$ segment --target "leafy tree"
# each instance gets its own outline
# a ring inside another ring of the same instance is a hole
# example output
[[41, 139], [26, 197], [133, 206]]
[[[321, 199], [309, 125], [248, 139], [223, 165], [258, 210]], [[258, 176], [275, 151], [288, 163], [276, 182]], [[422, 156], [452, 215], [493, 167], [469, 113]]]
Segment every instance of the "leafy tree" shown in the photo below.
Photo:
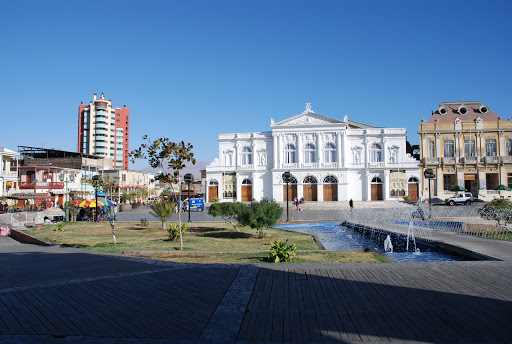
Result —
[[242, 225], [250, 226], [251, 228], [256, 229], [258, 237], [261, 238], [265, 236], [264, 229], [274, 226], [282, 216], [283, 210], [275, 201], [268, 201], [264, 199], [259, 202], [254, 200], [247, 206], [242, 207], [240, 212], [237, 218], [239, 223]]
[[238, 224], [239, 226], [238, 219], [238, 215], [242, 212], [245, 205], [239, 202], [233, 203], [225, 202], [220, 203], [214, 203], [209, 206], [208, 210], [208, 214], [215, 217], [219, 216], [226, 222], [232, 225], [236, 231], [239, 231]]
[[[161, 169], [162, 173], [157, 175], [155, 179], [163, 183], [174, 184], [180, 183], [181, 175], [181, 171], [185, 166], [185, 162], [197, 163], [192, 152], [193, 146], [189, 143], [185, 144], [184, 141], [176, 143], [171, 141], [167, 138], [163, 137], [151, 142], [146, 134], [143, 138], [144, 142], [139, 148], [134, 150], [129, 153], [132, 163], [137, 159], [148, 159], [150, 167]], [[182, 224], [181, 219], [181, 207], [178, 207], [179, 211], [178, 213], [180, 232], [180, 250], [183, 250], [183, 237], [181, 228]], [[180, 198], [181, 200], [181, 187], [180, 189]]]
[[150, 205], [150, 209], [149, 213], [154, 216], [158, 218], [162, 223], [162, 229], [166, 230], [166, 225], [165, 225], [168, 219], [174, 215], [174, 211], [175, 203], [168, 201], [161, 201], [163, 202], [154, 203]]
[[484, 219], [497, 221], [497, 226], [505, 228], [508, 223], [512, 223], [512, 202], [507, 199], [495, 199], [480, 209], [478, 211], [479, 216]]

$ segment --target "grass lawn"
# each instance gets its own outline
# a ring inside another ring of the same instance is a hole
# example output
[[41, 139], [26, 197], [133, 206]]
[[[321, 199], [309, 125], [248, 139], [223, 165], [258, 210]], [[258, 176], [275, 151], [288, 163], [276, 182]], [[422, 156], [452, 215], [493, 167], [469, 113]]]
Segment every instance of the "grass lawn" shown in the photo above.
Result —
[[[255, 230], [248, 227], [241, 227], [239, 232], [235, 231], [232, 226], [225, 223], [211, 222], [199, 223], [201, 222], [187, 223], [189, 230], [184, 237], [184, 251], [179, 251], [179, 242], [167, 240], [167, 231], [162, 229], [160, 222], [150, 222], [146, 228], [135, 222], [116, 222], [115, 229], [117, 244], [113, 244], [112, 232], [108, 222], [67, 222], [64, 226], [62, 231], [55, 231], [56, 225], [45, 226], [39, 229], [27, 231], [28, 234], [58, 245], [121, 254], [125, 251], [135, 250], [152, 251], [177, 251], [176, 254], [167, 252], [151, 256], [151, 258], [169, 260], [180, 262], [209, 263], [261, 263], [267, 254], [263, 252], [254, 252], [234, 253], [225, 251], [268, 251], [270, 241], [278, 240], [296, 244], [298, 250], [319, 250], [319, 246], [311, 235], [275, 229], [267, 229], [265, 238], [257, 238]], [[293, 259], [293, 263], [347, 263], [380, 262], [385, 260], [378, 255], [370, 252], [358, 251], [319, 251], [315, 252], [301, 252]], [[196, 251], [223, 251], [226, 253], [200, 253]]]

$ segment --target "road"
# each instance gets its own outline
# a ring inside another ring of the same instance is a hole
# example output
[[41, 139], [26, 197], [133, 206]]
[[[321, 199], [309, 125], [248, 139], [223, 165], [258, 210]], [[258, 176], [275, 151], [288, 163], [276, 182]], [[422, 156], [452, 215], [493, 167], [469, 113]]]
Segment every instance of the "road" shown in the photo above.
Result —
[[[348, 217], [353, 217], [368, 218], [372, 220], [384, 220], [389, 219], [398, 220], [411, 218], [411, 214], [417, 209], [415, 206], [399, 202], [355, 202], [353, 211], [351, 213], [347, 202], [326, 203], [320, 202], [309, 202], [306, 204], [302, 205], [302, 210], [298, 212], [293, 205], [290, 205], [288, 219], [292, 221], [343, 221]], [[441, 218], [478, 217], [477, 211], [483, 206], [483, 203], [476, 203], [469, 206], [461, 206], [463, 205], [450, 206], [439, 204], [432, 205], [432, 218]], [[149, 214], [149, 206], [141, 206], [129, 212], [117, 212], [117, 220], [122, 221], [139, 222], [141, 218], [145, 218], [149, 221], [159, 221], [159, 219]], [[221, 218], [208, 215], [206, 210], [202, 212], [198, 211], [191, 211], [190, 216], [191, 222], [222, 222]], [[421, 206], [427, 218], [430, 213], [429, 204], [422, 204]], [[181, 213], [182, 221], [188, 221], [189, 216], [188, 212]], [[287, 221], [286, 204], [283, 205], [284, 210], [281, 220]], [[169, 221], [178, 221], [178, 214], [175, 214]]]

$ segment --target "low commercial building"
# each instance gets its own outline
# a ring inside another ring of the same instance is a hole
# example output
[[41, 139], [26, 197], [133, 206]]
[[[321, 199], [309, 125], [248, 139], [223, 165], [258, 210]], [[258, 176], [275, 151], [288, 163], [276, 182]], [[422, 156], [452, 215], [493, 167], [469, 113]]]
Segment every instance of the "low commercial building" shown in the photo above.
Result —
[[18, 159], [20, 154], [4, 147], [0, 147], [0, 197], [10, 196], [18, 191]]

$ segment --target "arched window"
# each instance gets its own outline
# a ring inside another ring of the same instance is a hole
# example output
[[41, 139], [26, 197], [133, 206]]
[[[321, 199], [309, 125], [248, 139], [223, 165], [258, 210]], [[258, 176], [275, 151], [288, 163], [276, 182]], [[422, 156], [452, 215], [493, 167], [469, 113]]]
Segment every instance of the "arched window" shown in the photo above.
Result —
[[296, 149], [294, 145], [293, 144], [289, 144], [285, 146], [284, 154], [286, 155], [284, 157], [285, 163], [295, 163], [296, 161], [295, 154], [296, 156]]
[[419, 183], [419, 180], [415, 177], [410, 177], [408, 181], [408, 183]]
[[209, 183], [210, 186], [218, 186], [218, 181], [214, 179], [212, 179]]
[[317, 182], [316, 178], [315, 178], [312, 176], [309, 176], [305, 177], [305, 178], [303, 182], [305, 184], [316, 184]]
[[373, 162], [381, 162], [382, 160], [382, 146], [379, 144], [376, 143], [372, 145], [370, 149], [370, 161]]
[[244, 165], [248, 165], [252, 164], [252, 151], [250, 147], [245, 147], [242, 149], [241, 158], [241, 164]]
[[375, 184], [382, 183], [382, 180], [378, 177], [374, 177], [371, 182], [372, 183], [377, 183]]
[[242, 185], [251, 185], [252, 183], [249, 179], [245, 179], [242, 181]]
[[304, 148], [304, 162], [307, 163], [311, 163], [315, 162], [315, 147], [314, 145], [309, 143], [310, 144], [306, 144]]
[[297, 184], [297, 179], [296, 178], [292, 176], [290, 180], [289, 184]]
[[337, 180], [334, 176], [327, 176], [328, 177], [325, 177], [323, 182], [325, 183], [323, 184], [337, 184], [338, 181]]
[[328, 163], [335, 162], [336, 160], [336, 149], [333, 143], [327, 143], [325, 146], [324, 152], [325, 156], [325, 162]]

